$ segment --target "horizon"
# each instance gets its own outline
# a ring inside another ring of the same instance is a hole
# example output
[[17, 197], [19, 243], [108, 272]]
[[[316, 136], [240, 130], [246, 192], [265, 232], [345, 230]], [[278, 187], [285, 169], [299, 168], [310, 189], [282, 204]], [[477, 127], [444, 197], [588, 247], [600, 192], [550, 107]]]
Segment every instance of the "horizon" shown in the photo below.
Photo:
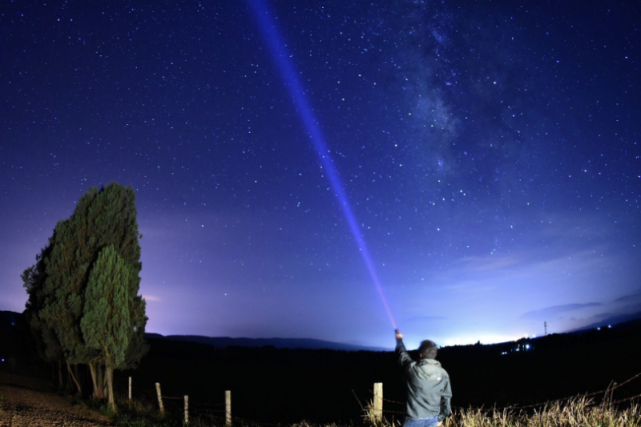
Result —
[[334, 342], [360, 341], [379, 348], [392, 345], [395, 322], [410, 346], [427, 337], [440, 344], [508, 341], [527, 335], [566, 331], [612, 317], [641, 311], [641, 172], [640, 36], [636, 11], [631, 4], [586, 3], [580, 14], [570, 5], [496, 3], [478, 9], [464, 1], [351, 4], [335, 0], [326, 3], [252, 0], [206, 5], [136, 5], [118, 0], [102, 4], [3, 4], [3, 124], [0, 128], [0, 238], [0, 307], [22, 312], [26, 298], [20, 277], [50, 237], [57, 222], [72, 215], [77, 201], [90, 188], [116, 182], [135, 188], [142, 263], [140, 294], [147, 300], [148, 329], [164, 334], [313, 337]]
[[[306, 336], [307, 337], [292, 337], [270, 336], [257, 337], [241, 336], [205, 335], [200, 335], [187, 333], [177, 334], [164, 334], [153, 331], [145, 331], [146, 334], [154, 335], [158, 335], [164, 338], [171, 337], [199, 337], [217, 339], [246, 340], [310, 340], [342, 345], [347, 345], [365, 348], [376, 349], [381, 349], [387, 351], [395, 351], [395, 343], [391, 346], [369, 344], [359, 341], [336, 341]], [[485, 345], [505, 344], [512, 342], [516, 342], [522, 339], [540, 339], [550, 335], [559, 334], [568, 334], [590, 330], [586, 326], [594, 327], [594, 323], [577, 329], [562, 331], [539, 335], [535, 334], [516, 337], [502, 341], [484, 341], [475, 338], [468, 342], [451, 342], [448, 344], [437, 343], [439, 348], [455, 346], [463, 346], [480, 344]], [[621, 323], [626, 323], [630, 321], [641, 319], [641, 311], [630, 319], [615, 319], [614, 323], [602, 322], [603, 323], [596, 322], [601, 326], [595, 327], [600, 331], [602, 327], [611, 329], [616, 327]], [[403, 342], [409, 350], [417, 349], [423, 339], [430, 339], [429, 337], [407, 340], [404, 335]], [[0, 309], [1, 311], [23, 314], [23, 312], [18, 312]]]

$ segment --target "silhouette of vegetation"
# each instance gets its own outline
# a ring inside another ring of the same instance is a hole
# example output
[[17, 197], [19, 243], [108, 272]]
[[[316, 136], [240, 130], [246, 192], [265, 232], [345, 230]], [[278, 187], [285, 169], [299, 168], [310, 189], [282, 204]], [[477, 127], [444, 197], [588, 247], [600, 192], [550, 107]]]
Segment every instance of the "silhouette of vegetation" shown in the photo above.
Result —
[[129, 282], [130, 271], [128, 267], [117, 253], [112, 245], [104, 248], [100, 253], [91, 272], [85, 294], [84, 314], [81, 320], [81, 330], [87, 347], [97, 350], [97, 358], [105, 362], [109, 401], [112, 409], [115, 405], [113, 390], [113, 369], [125, 367], [125, 359], [130, 333], [132, 329], [129, 308], [128, 287], [121, 284]]
[[[94, 398], [103, 399], [106, 384], [111, 404], [115, 404], [109, 380], [115, 368], [134, 368], [148, 350], [144, 337], [146, 323], [145, 302], [138, 294], [141, 268], [138, 226], [133, 188], [113, 183], [99, 190], [92, 188], [81, 197], [71, 218], [58, 222], [48, 244], [37, 256], [35, 265], [26, 269], [22, 276], [28, 299], [25, 312], [35, 338], [39, 354], [47, 362], [64, 363], [78, 393], [83, 391], [78, 365], [86, 365], [91, 373]], [[106, 334], [100, 334], [98, 326], [106, 327]], [[63, 380], [59, 369], [59, 381]], [[87, 291], [92, 297], [87, 299]]]
[[[202, 344], [150, 338], [151, 350], [136, 370], [123, 370], [114, 372], [114, 386], [119, 405], [121, 425], [152, 425], [159, 412], [154, 383], [161, 382], [163, 395], [179, 399], [166, 401], [167, 415], [158, 425], [180, 425], [182, 414], [182, 396], [189, 395], [190, 417], [194, 424], [207, 408], [219, 408], [224, 402], [224, 390], [232, 390], [234, 420], [248, 419], [263, 423], [304, 424], [302, 420], [318, 423], [363, 424], [363, 412], [355, 395], [362, 404], [370, 400], [373, 382], [383, 382], [385, 426], [397, 425], [404, 415], [405, 385], [392, 352], [357, 352], [235, 347], [220, 349]], [[641, 376], [623, 384], [641, 371], [641, 320], [608, 328], [493, 345], [448, 346], [439, 350], [439, 358], [452, 377], [454, 415], [449, 425], [507, 426], [547, 425], [536, 421], [557, 418], [562, 421], [548, 425], [599, 425], [638, 425], [638, 408], [633, 397], [641, 394]], [[18, 361], [13, 364], [0, 364], [0, 370], [18, 371], [26, 363], [20, 358], [36, 351], [32, 341], [14, 342], [25, 337], [17, 331], [26, 328], [23, 316], [15, 312], [0, 316], [0, 356]], [[129, 375], [133, 377], [133, 403], [126, 402]], [[565, 399], [572, 396], [582, 396], [586, 393], [593, 393], [582, 402]], [[225, 424], [215, 420], [202, 416], [202, 425]], [[519, 345], [531, 347], [526, 351], [515, 351]], [[587, 424], [570, 421], [571, 415]], [[29, 364], [22, 371], [33, 370]], [[15, 326], [6, 323], [15, 320]]]

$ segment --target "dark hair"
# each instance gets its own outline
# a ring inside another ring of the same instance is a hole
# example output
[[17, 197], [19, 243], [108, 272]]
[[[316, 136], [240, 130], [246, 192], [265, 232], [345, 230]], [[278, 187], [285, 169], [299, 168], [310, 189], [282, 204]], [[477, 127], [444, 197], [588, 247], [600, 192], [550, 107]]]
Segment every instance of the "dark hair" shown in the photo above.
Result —
[[422, 357], [425, 358], [431, 359], [435, 359], [437, 354], [437, 346], [433, 341], [429, 340], [425, 340], [421, 342], [421, 343], [418, 350], [421, 355], [422, 353]]

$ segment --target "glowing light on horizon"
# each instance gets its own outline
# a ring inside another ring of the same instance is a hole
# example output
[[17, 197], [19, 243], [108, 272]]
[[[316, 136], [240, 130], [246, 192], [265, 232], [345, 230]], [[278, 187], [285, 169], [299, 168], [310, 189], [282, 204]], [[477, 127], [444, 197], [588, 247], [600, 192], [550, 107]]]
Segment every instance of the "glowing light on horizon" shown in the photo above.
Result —
[[471, 345], [475, 344], [479, 342], [484, 345], [490, 344], [505, 343], [516, 341], [519, 339], [512, 336], [488, 333], [486, 334], [463, 336], [458, 336], [450, 338], [443, 339], [443, 345], [447, 346], [462, 345]]
[[248, 0], [259, 27], [268, 45], [286, 88], [309, 135], [322, 166], [334, 192], [360, 252], [371, 279], [384, 306], [387, 315], [394, 329], [396, 328], [396, 322], [389, 307], [372, 258], [361, 232], [338, 173], [329, 154], [326, 142], [314, 113], [305, 94], [305, 90], [296, 72], [289, 53], [276, 25], [276, 21], [270, 12], [266, 0]]

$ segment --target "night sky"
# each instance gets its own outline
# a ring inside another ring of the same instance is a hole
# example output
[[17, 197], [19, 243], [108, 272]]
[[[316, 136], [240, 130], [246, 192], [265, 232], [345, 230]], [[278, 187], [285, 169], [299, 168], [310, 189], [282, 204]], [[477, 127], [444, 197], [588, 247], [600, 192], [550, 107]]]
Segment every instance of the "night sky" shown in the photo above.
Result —
[[[393, 315], [411, 347], [427, 337], [441, 344], [506, 341], [531, 334], [563, 331], [593, 323], [610, 316], [641, 311], [641, 70], [641, 10], [635, 2], [385, 1], [372, 2], [280, 0], [94, 2], [4, 1], [0, 7], [0, 309], [22, 311], [27, 297], [19, 277], [51, 235], [57, 221], [70, 217], [78, 199], [89, 189], [115, 181], [135, 188], [142, 249], [141, 293], [147, 298], [148, 332], [241, 337], [303, 337], [393, 347], [393, 328], [362, 254], [368, 251]], [[340, 200], [325, 162], [336, 169], [346, 199]], [[349, 207], [366, 248], [357, 242], [344, 213]], [[319, 154], [319, 136], [326, 149]]]

